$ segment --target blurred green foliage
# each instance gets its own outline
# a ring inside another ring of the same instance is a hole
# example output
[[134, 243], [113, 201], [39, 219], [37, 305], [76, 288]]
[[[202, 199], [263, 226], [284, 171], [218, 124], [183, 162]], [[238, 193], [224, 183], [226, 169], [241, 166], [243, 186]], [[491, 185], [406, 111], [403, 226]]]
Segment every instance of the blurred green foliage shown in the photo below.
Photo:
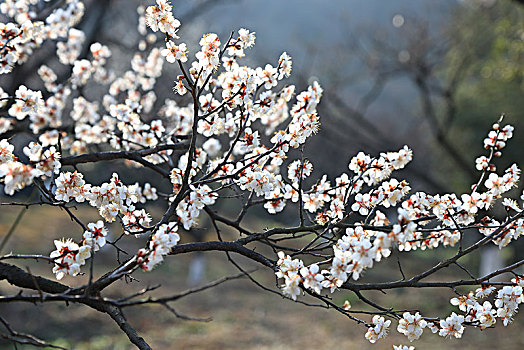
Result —
[[[450, 88], [437, 105], [440, 125], [446, 130], [447, 138], [469, 163], [473, 167], [475, 158], [484, 154], [482, 141], [486, 136], [492, 125], [501, 115], [505, 115], [504, 123], [515, 125], [515, 136], [503, 151], [503, 158], [494, 160], [499, 172], [516, 162], [522, 169], [524, 156], [524, 151], [521, 134], [524, 122], [524, 7], [515, 1], [499, 0], [486, 6], [486, 2], [471, 0], [461, 2], [450, 19], [439, 39], [446, 49], [442, 59], [436, 64], [434, 77], [441, 85]], [[476, 174], [467, 174], [454, 163], [438, 162], [434, 170], [451, 191], [468, 191], [471, 184], [477, 178]], [[434, 151], [437, 155], [435, 159], [445, 159], [449, 157], [439, 144], [435, 143]]]
[[461, 149], [468, 153], [469, 148], [475, 153], [470, 156], [480, 155], [479, 148], [466, 146], [480, 143], [492, 123], [502, 114], [506, 115], [505, 121], [516, 127], [517, 137], [509, 142], [502, 164], [507, 165], [510, 161], [514, 162], [523, 159], [522, 142], [518, 141], [523, 124], [524, 98], [524, 7], [512, 1], [499, 1], [492, 6], [465, 6], [456, 12], [447, 33], [450, 43], [444, 63], [444, 72], [449, 76], [459, 70], [460, 81], [457, 86], [455, 100], [457, 108], [453, 131], [454, 139], [462, 145]]

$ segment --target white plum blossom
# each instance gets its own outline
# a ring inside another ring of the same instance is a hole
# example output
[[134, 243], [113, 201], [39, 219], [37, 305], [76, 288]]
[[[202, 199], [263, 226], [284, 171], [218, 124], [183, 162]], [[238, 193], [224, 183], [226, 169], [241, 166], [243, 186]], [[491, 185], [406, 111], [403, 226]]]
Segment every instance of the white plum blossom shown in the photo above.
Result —
[[10, 162], [15, 161], [15, 157], [13, 153], [14, 149], [14, 146], [9, 143], [6, 139], [2, 139], [1, 141], [0, 139], [0, 164], [2, 164]]
[[300, 274], [302, 275], [304, 287], [309, 288], [313, 290], [319, 295], [322, 288], [322, 281], [324, 280], [324, 276], [319, 272], [319, 267], [317, 264], [313, 264], [308, 267], [304, 267], [300, 269]]
[[414, 315], [408, 312], [405, 312], [400, 320], [397, 328], [398, 332], [399, 332], [407, 336], [409, 341], [417, 340], [422, 334], [424, 329], [427, 325], [427, 323], [418, 312]]
[[468, 295], [464, 295], [457, 298], [452, 298], [450, 301], [451, 305], [458, 306], [460, 310], [464, 312], [468, 312], [473, 309], [474, 309], [477, 303], [476, 298], [473, 293], [474, 292], [470, 292]]
[[97, 251], [106, 244], [107, 231], [102, 221], [99, 220], [95, 223], [89, 223], [87, 226], [88, 230], [84, 232], [83, 238], [86, 245], [90, 247], [95, 251]]
[[373, 327], [370, 327], [365, 335], [366, 339], [368, 339], [371, 343], [375, 343], [378, 340], [386, 337], [388, 332], [388, 328], [391, 324], [391, 320], [385, 320], [385, 318], [378, 315], [375, 315], [372, 320]]
[[70, 239], [65, 240], [55, 240], [54, 243], [56, 247], [56, 250], [50, 253], [50, 257], [55, 259], [55, 264], [52, 272], [56, 274], [56, 278], [59, 280], [67, 275], [76, 276], [80, 271], [80, 265], [85, 264], [86, 252], [80, 253], [80, 249], [81, 247]]
[[157, 265], [163, 261], [163, 257], [168, 254], [173, 247], [176, 246], [180, 239], [178, 232], [178, 226], [173, 222], [170, 223], [161, 225], [151, 239], [149, 243], [149, 249], [141, 249], [138, 254], [137, 262], [139, 263], [141, 268], [145, 271], [150, 271]]
[[13, 195], [15, 191], [18, 191], [31, 184], [35, 176], [36, 176], [40, 173], [37, 170], [30, 166], [17, 161], [12, 161], [0, 164], [0, 179], [3, 179], [4, 189], [5, 194], [9, 195]]
[[396, 350], [415, 350], [415, 347], [414, 346], [398, 345], [393, 345], [393, 349]]
[[440, 326], [441, 328], [439, 332], [439, 336], [449, 337], [453, 336], [456, 338], [461, 338], [464, 330], [463, 321], [464, 323], [464, 316], [458, 315], [453, 312], [451, 315], [444, 320], [440, 320]]
[[499, 290], [495, 301], [495, 305], [497, 308], [497, 316], [502, 319], [504, 326], [506, 326], [511, 322], [513, 317], [518, 311], [519, 304], [523, 302], [523, 288], [520, 286], [505, 286]]
[[41, 111], [44, 107], [44, 103], [41, 91], [35, 91], [28, 89], [26, 86], [22, 85], [18, 87], [15, 93], [16, 101], [11, 107], [8, 112], [11, 115], [15, 117], [20, 120], [24, 119], [28, 115], [35, 115]]
[[478, 321], [480, 329], [484, 329], [490, 327], [492, 327], [496, 323], [496, 319], [497, 315], [496, 310], [492, 308], [492, 304], [488, 301], [485, 301], [482, 305], [478, 304], [475, 310], [475, 316]]
[[174, 43], [171, 41], [166, 42], [166, 48], [161, 51], [162, 56], [165, 56], [167, 61], [171, 63], [173, 63], [177, 61], [178, 60], [182, 62], [186, 62], [187, 60], [187, 51], [186, 44], [184, 43], [179, 44], [178, 46]]

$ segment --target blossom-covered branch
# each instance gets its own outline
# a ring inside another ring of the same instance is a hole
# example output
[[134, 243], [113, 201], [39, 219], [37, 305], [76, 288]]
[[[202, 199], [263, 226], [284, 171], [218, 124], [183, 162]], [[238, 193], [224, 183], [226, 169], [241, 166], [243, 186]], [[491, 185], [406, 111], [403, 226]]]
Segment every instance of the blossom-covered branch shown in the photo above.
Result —
[[[125, 307], [159, 303], [179, 318], [196, 319], [177, 312], [169, 303], [244, 275], [267, 292], [275, 292], [300, 303], [331, 308], [365, 327], [363, 334], [372, 344], [386, 336], [393, 321], [398, 322], [397, 330], [413, 342], [428, 328], [443, 337], [461, 337], [466, 327], [483, 329], [511, 322], [523, 300], [524, 278], [517, 273], [524, 259], [476, 278], [462, 259], [491, 243], [502, 249], [516, 241], [524, 233], [523, 195], [518, 202], [507, 195], [518, 185], [520, 170], [516, 163], [499, 173], [494, 165], [515, 130], [500, 119], [494, 124], [483, 143], [488, 155], [478, 157], [475, 163], [479, 179], [468, 193], [412, 193], [408, 182], [392, 176], [411, 162], [414, 152], [408, 147], [377, 154], [361, 152], [343, 161], [348, 170], [331, 179], [325, 174], [315, 176], [314, 161], [308, 159], [304, 146], [320, 129], [320, 117], [316, 110], [324, 91], [316, 80], [302, 92], [282, 82], [292, 73], [292, 59], [285, 51], [273, 64], [252, 68], [241, 61], [256, 40], [255, 33], [242, 27], [223, 42], [213, 33], [202, 36], [198, 50], [190, 47], [179, 38], [180, 21], [174, 17], [172, 5], [164, 0], [140, 10], [139, 32], [149, 38], [141, 42], [126, 71], [119, 77], [105, 66], [111, 56], [110, 48], [96, 41], [89, 46], [90, 57], [79, 59], [86, 35], [75, 27], [84, 13], [83, 2], [70, 0], [52, 6], [42, 22], [32, 1], [5, 2], [0, 11], [13, 21], [0, 24], [0, 74], [7, 74], [41, 46], [44, 41], [57, 41], [58, 61], [71, 70], [68, 79], [59, 83], [56, 72], [44, 65], [37, 69], [45, 91], [20, 86], [14, 91], [0, 91], [0, 108], [8, 114], [0, 116], [0, 134], [11, 136], [0, 140], [0, 181], [6, 196], [17, 196], [22, 189], [32, 186], [41, 198], [35, 203], [61, 208], [80, 226], [81, 232], [49, 242], [50, 255], [11, 253], [0, 257], [1, 261], [29, 259], [53, 263], [52, 273], [58, 281], [70, 275], [83, 281], [73, 287], [34, 274], [0, 261], [0, 278], [23, 291], [15, 295], [0, 297], [0, 302], [71, 302], [85, 305], [109, 315], [139, 349], [151, 348], [128, 323], [120, 310]], [[141, 271], [149, 272], [164, 261], [174, 259], [182, 253], [224, 251], [230, 263], [242, 273], [178, 294], [161, 298], [145, 297], [153, 288], [118, 298], [111, 297], [106, 288]], [[362, 291], [408, 288], [448, 288], [451, 294], [461, 285], [472, 290], [449, 301], [458, 309], [450, 315], [423, 315], [412, 304], [396, 309], [367, 297]], [[453, 250], [453, 255], [417, 275], [406, 276], [398, 260], [402, 280], [362, 283], [361, 277], [393, 254], [423, 249], [428, 255], [437, 249]], [[189, 103], [182, 105], [173, 97], [156, 106], [156, 82], [162, 75], [165, 61], [179, 71], [172, 90], [179, 95], [190, 94]], [[147, 174], [148, 182], [131, 183], [126, 172], [106, 174], [102, 183], [91, 180], [92, 168], [79, 166], [91, 162], [101, 169], [105, 161], [120, 161], [138, 174]], [[254, 229], [246, 223], [260, 204], [271, 215], [283, 214], [295, 218], [292, 226]], [[239, 255], [275, 274], [278, 292], [260, 282], [232, 257]], [[117, 266], [96, 277], [94, 272], [95, 256], [109, 243], [117, 250]], [[211, 220], [217, 239], [191, 242], [189, 232], [198, 229], [203, 212]], [[455, 265], [469, 277], [458, 280], [426, 280], [446, 267]], [[96, 208], [101, 219], [86, 223], [71, 212], [71, 203], [81, 208]], [[106, 92], [100, 101], [89, 101], [81, 91], [86, 84], [97, 84]], [[354, 293], [361, 305], [337, 304], [332, 296], [345, 289]], [[118, 246], [122, 241], [142, 239], [142, 248], [128, 253]], [[218, 203], [228, 204], [241, 202], [239, 212], [232, 217], [222, 212]], [[152, 202], [162, 203], [166, 209], [156, 222], [149, 212]], [[119, 232], [119, 238], [111, 242], [108, 231]], [[495, 214], [494, 207], [504, 208], [505, 216]], [[223, 227], [238, 237], [222, 236]], [[309, 304], [304, 297], [316, 299], [319, 304]], [[4, 205], [25, 205], [11, 200]], [[30, 136], [32, 141], [17, 136], [23, 133]], [[147, 26], [159, 36], [149, 36]], [[489, 299], [491, 292], [496, 294], [493, 304]]]

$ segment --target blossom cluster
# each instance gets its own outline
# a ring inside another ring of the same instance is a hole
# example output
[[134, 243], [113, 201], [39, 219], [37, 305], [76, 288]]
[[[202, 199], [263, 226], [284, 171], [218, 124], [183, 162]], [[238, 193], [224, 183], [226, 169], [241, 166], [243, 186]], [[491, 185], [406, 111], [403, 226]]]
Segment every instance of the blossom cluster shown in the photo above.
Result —
[[15, 147], [3, 138], [0, 142], [0, 178], [3, 182], [4, 186], [4, 192], [8, 195], [13, 195], [15, 191], [20, 190], [32, 183], [34, 177], [38, 175], [38, 171], [31, 166], [18, 161], [13, 152]]
[[177, 234], [178, 226], [173, 222], [170, 223], [161, 225], [156, 232], [153, 234], [149, 243], [149, 249], [142, 248], [138, 251], [137, 258], [137, 262], [144, 271], [150, 271], [157, 265], [163, 261], [163, 257], [169, 253], [172, 247], [176, 246], [181, 237]]
[[[304, 266], [303, 262], [299, 259], [291, 259], [290, 255], [285, 255], [282, 251], [277, 254], [279, 258], [276, 264], [277, 266], [276, 276], [279, 278], [284, 278], [285, 284], [281, 287], [284, 294], [289, 296], [295, 301], [297, 296], [301, 293], [300, 284], [302, 279], [301, 275], [302, 269]], [[313, 285], [310, 284], [311, 287], [319, 288], [318, 283], [323, 280], [323, 276], [318, 273], [318, 266], [314, 265], [304, 270], [306, 276], [314, 274], [313, 278], [308, 278], [308, 281], [312, 281]]]
[[423, 329], [427, 326], [427, 322], [423, 318], [417, 311], [414, 315], [408, 312], [405, 312], [400, 320], [397, 328], [398, 332], [403, 334], [411, 341], [418, 339], [423, 334]]
[[368, 339], [371, 343], [375, 343], [378, 340], [387, 337], [388, 328], [391, 324], [391, 320], [385, 320], [385, 318], [378, 315], [375, 315], [372, 320], [373, 327], [370, 327], [365, 335], [366, 339]]
[[157, 199], [156, 190], [147, 183], [142, 190], [137, 182], [137, 184], [127, 186], [122, 183], [117, 173], [113, 173], [110, 181], [99, 186], [94, 186], [85, 182], [83, 178], [83, 174], [76, 171], [72, 173], [70, 172], [61, 173], [55, 181], [56, 187], [55, 198], [60, 201], [68, 202], [72, 199], [78, 202], [88, 201], [91, 206], [98, 208], [100, 215], [108, 222], [112, 222], [116, 220], [119, 214], [126, 233], [138, 232], [146, 228], [151, 221], [150, 215], [143, 209], [136, 209], [134, 205], [140, 200], [145, 202], [149, 197], [152, 200]]
[[86, 259], [90, 258], [93, 253], [97, 251], [106, 244], [107, 231], [101, 220], [100, 220], [95, 223], [89, 223], [86, 230], [83, 235], [83, 240], [79, 243], [75, 243], [71, 238], [53, 241], [57, 249], [50, 253], [50, 257], [54, 259], [55, 264], [53, 268], [53, 274], [54, 272], [58, 281], [67, 275], [76, 276], [81, 272], [80, 267], [85, 264]]
[[[328, 262], [314, 263], [309, 267], [314, 269], [316, 283], [313, 288], [306, 274], [302, 276], [297, 273], [298, 269], [309, 271], [300, 258], [292, 260], [280, 251], [276, 275], [284, 280], [282, 292], [293, 299], [302, 293], [303, 288], [310, 289], [319, 294], [324, 287], [332, 293], [350, 278], [358, 280], [364, 270], [373, 267], [374, 263], [388, 257], [396, 245], [399, 250], [433, 249], [439, 246], [453, 246], [459, 242], [461, 235], [459, 227], [474, 223], [478, 214], [492, 207], [503, 194], [515, 187], [519, 179], [520, 170], [515, 164], [508, 168], [502, 176], [496, 174], [493, 167], [483, 167], [481, 181], [488, 170], [487, 179], [482, 183], [485, 189], [482, 193], [480, 186], [474, 186], [471, 193], [459, 196], [455, 194], [435, 195], [418, 192], [401, 201], [410, 191], [406, 181], [388, 180], [392, 171], [402, 167], [411, 157], [411, 151], [405, 147], [401, 152], [384, 154], [374, 159], [361, 152], [351, 160], [349, 167], [356, 175], [352, 180], [345, 174], [338, 179], [335, 193], [328, 184], [325, 188], [323, 202], [331, 201], [330, 211], [317, 215], [317, 222], [325, 225], [333, 218], [343, 220], [349, 196], [353, 196], [353, 203], [350, 207], [351, 211], [366, 217], [369, 225], [357, 224], [353, 227], [346, 228], [346, 232], [333, 247], [333, 256]], [[426, 326], [443, 337], [462, 337], [465, 323], [484, 329], [494, 325], [498, 316], [506, 326], [518, 310], [518, 305], [523, 301], [522, 286], [505, 286], [498, 290], [495, 309], [489, 301], [477, 302], [478, 298], [487, 296], [496, 289], [492, 287], [479, 288], [476, 297], [472, 292], [466, 296], [452, 299], [452, 304], [459, 306], [464, 315], [453, 313], [448, 317], [439, 321], [426, 321], [418, 312], [414, 314], [406, 312], [400, 320], [397, 330], [407, 336], [410, 341], [418, 339]], [[502, 248], [521, 235], [524, 229], [524, 219], [518, 218], [506, 226], [489, 216], [483, 216], [478, 231], [491, 238], [492, 242]], [[365, 335], [373, 343], [386, 335], [389, 324], [377, 315], [372, 320], [373, 325]], [[298, 187], [300, 162], [296, 161], [290, 164], [288, 175], [294, 187]], [[390, 221], [377, 208], [397, 207], [397, 221], [390, 225]], [[434, 215], [441, 224], [431, 229], [420, 230], [425, 223], [422, 219]], [[519, 213], [523, 210], [516, 202], [505, 199], [502, 204], [508, 209]], [[511, 137], [511, 126], [501, 128], [505, 140]], [[331, 215], [337, 206], [333, 205], [338, 200], [341, 215]], [[319, 271], [319, 265], [328, 265], [327, 269]], [[360, 192], [366, 186], [371, 187], [367, 193]], [[390, 160], [396, 160], [396, 166], [391, 165]], [[317, 211], [324, 203], [313, 207]], [[306, 176], [311, 169], [306, 168]], [[368, 218], [372, 212], [374, 217]]]

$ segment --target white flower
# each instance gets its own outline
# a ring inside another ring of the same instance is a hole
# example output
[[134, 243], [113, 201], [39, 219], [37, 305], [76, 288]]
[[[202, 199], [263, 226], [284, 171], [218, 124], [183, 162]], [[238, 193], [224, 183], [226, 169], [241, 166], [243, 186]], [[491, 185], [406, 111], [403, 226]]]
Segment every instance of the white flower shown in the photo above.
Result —
[[171, 63], [173, 63], [179, 60], [182, 62], [186, 62], [187, 60], [187, 48], [185, 43], [182, 43], [177, 46], [176, 44], [171, 41], [167, 41], [166, 46], [167, 48], [162, 50], [161, 52], [162, 56], [165, 56], [167, 61]]
[[237, 31], [239, 35], [238, 39], [242, 49], [248, 48], [253, 46], [255, 42], [256, 36], [255, 37], [255, 32], [248, 32], [250, 31], [244, 28], [242, 28]]
[[444, 320], [441, 320], [440, 323], [441, 328], [439, 332], [439, 336], [449, 337], [453, 336], [456, 338], [461, 338], [465, 327], [461, 324], [464, 322], [464, 316], [458, 315], [453, 312], [451, 315]]
[[505, 286], [498, 291], [497, 297], [495, 301], [495, 305], [498, 309], [497, 310], [497, 316], [503, 319], [504, 326], [506, 326], [512, 321], [512, 317], [517, 313], [519, 305], [523, 300], [523, 295], [522, 297], [523, 289], [521, 286]]
[[417, 340], [422, 334], [424, 329], [427, 325], [427, 323], [418, 312], [414, 315], [407, 312], [405, 312], [402, 319], [399, 320], [399, 324], [397, 328], [398, 332], [399, 332], [407, 336], [409, 341]]
[[302, 274], [304, 287], [312, 289], [318, 294], [320, 294], [322, 287], [322, 281], [324, 280], [324, 276], [319, 272], [319, 268], [317, 264], [313, 264], [308, 267], [301, 268], [300, 272], [301, 276]]
[[0, 164], [10, 162], [15, 160], [15, 156], [12, 152], [14, 151], [14, 146], [9, 143], [6, 139], [2, 139], [1, 141], [0, 139]]
[[496, 310], [492, 309], [492, 305], [489, 301], [485, 301], [482, 305], [478, 304], [475, 311], [475, 315], [479, 322], [479, 327], [482, 329], [493, 326], [496, 322], [496, 317], [497, 315]]
[[83, 263], [84, 259], [78, 260], [78, 256], [79, 246], [74, 242], [70, 238], [66, 240], [55, 240], [54, 243], [56, 247], [56, 250], [50, 253], [50, 257], [55, 258], [55, 264], [53, 268], [53, 273], [55, 273], [58, 280], [62, 279], [64, 276], [68, 275], [76, 276], [80, 271], [80, 262]]
[[8, 195], [13, 195], [15, 191], [21, 190], [26, 186], [31, 184], [34, 178], [34, 177], [38, 175], [38, 171], [32, 167], [16, 161], [11, 161], [6, 163], [0, 164], [0, 178], [3, 178], [4, 192]]
[[293, 274], [289, 275], [285, 275], [285, 283], [282, 287], [282, 291], [286, 296], [290, 297], [294, 300], [296, 300], [296, 298], [300, 293], [301, 292], [300, 287], [301, 277], [297, 274]]
[[391, 324], [391, 320], [385, 320], [385, 318], [378, 315], [375, 315], [372, 320], [374, 327], [370, 327], [365, 335], [366, 339], [368, 339], [371, 343], [375, 343], [378, 340], [386, 337], [388, 332], [388, 328]]
[[481, 287], [476, 289], [475, 293], [475, 297], [478, 298], [484, 298], [488, 296], [496, 290], [496, 288], [492, 286], [483, 286]]
[[464, 295], [457, 298], [452, 298], [450, 301], [451, 305], [458, 306], [460, 310], [464, 312], [468, 312], [475, 307], [476, 303], [476, 299], [472, 292], [471, 291], [468, 295]]
[[393, 345], [393, 349], [396, 350], [415, 350], [415, 347], [413, 346], [409, 346], [409, 347], [405, 345]]
[[285, 75], [285, 77], [289, 77], [291, 73], [292, 67], [292, 61], [291, 56], [290, 56], [285, 52], [283, 52], [280, 57], [278, 62], [278, 66], [279, 74], [278, 79], [282, 79]]
[[102, 221], [100, 219], [95, 223], [89, 223], [87, 226], [89, 230], [85, 231], [83, 236], [86, 246], [93, 247], [94, 251], [97, 251], [106, 244], [107, 231], [104, 226]]
[[149, 243], [149, 250], [143, 249], [139, 250], [137, 260], [143, 270], [150, 271], [157, 265], [163, 261], [163, 257], [169, 253], [172, 247], [176, 246], [180, 239], [180, 237], [177, 232], [178, 228], [175, 222], [173, 222], [166, 224], [162, 224], [157, 231], [152, 237]]
[[205, 141], [202, 147], [209, 156], [210, 157], [214, 157], [218, 155], [222, 147], [220, 141], [214, 138], [209, 138], [209, 139]]

